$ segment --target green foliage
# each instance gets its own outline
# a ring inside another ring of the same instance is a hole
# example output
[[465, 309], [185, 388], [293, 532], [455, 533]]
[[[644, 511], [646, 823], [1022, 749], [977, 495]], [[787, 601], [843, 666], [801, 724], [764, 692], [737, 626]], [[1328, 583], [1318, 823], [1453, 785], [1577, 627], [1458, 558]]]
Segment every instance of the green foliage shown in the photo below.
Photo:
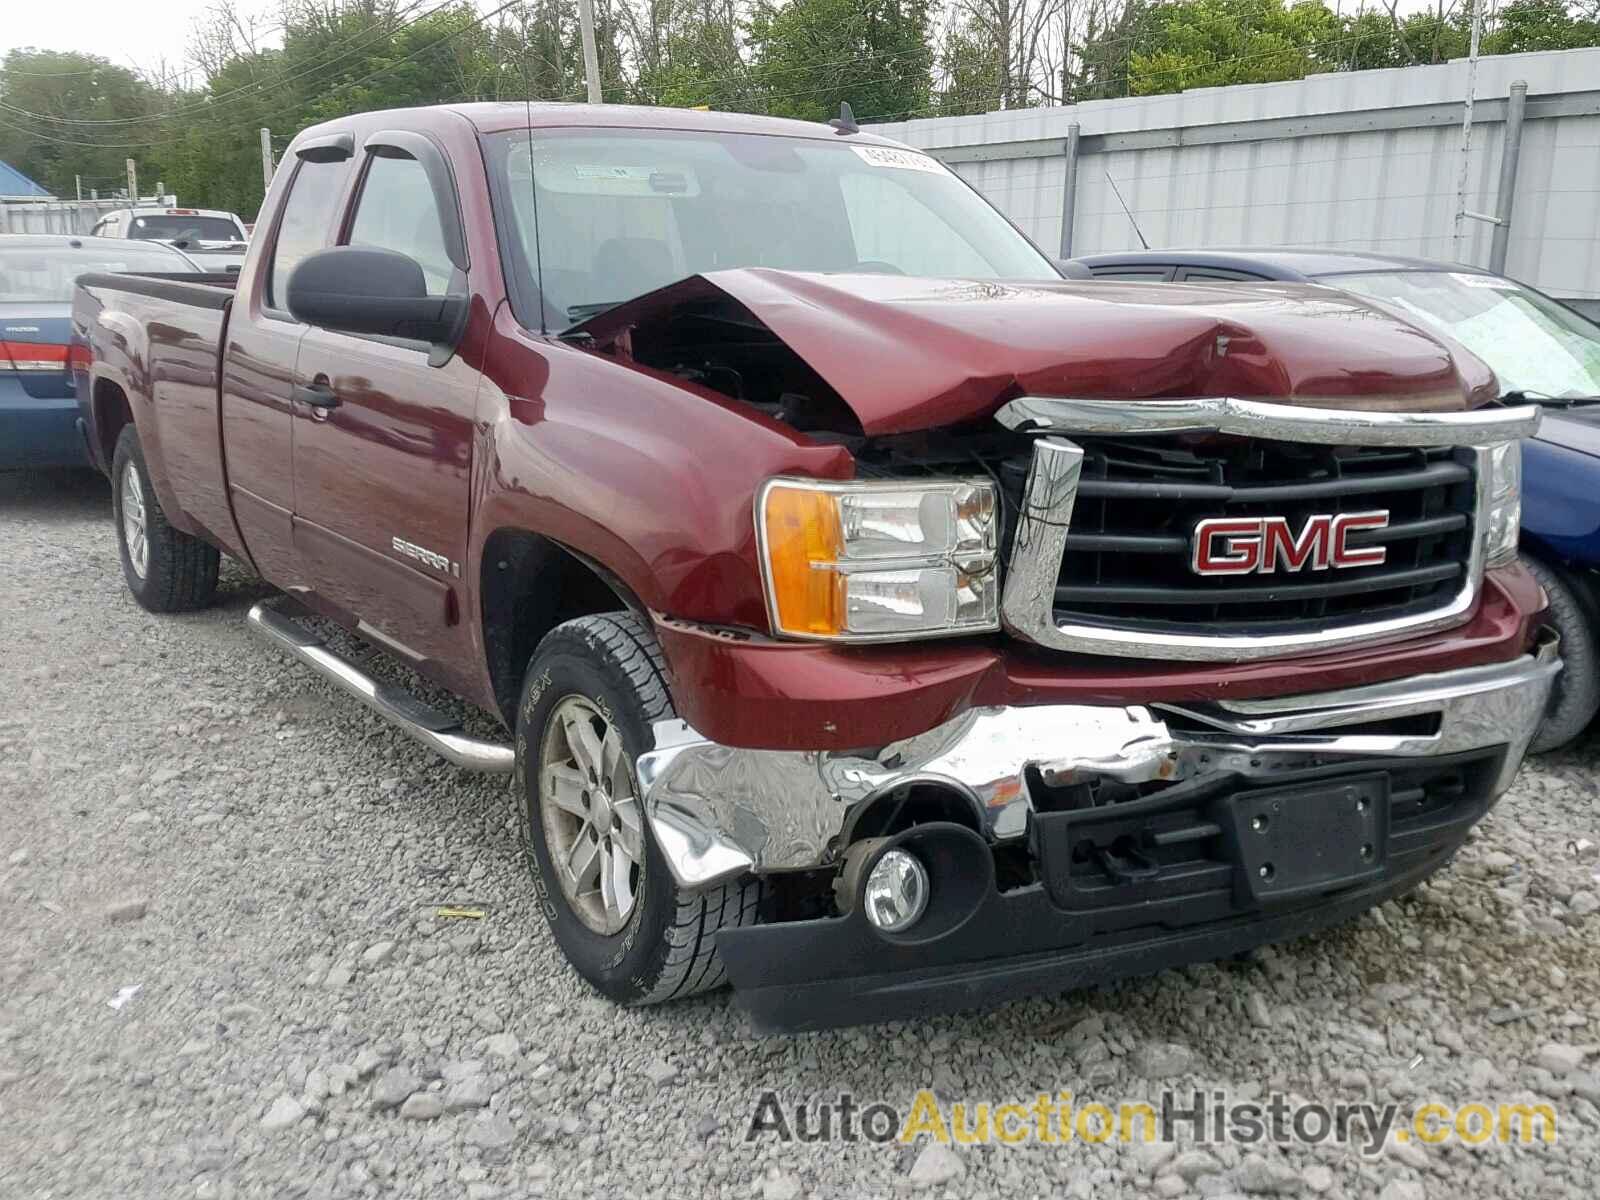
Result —
[[929, 0], [791, 0], [781, 5], [758, 0], [748, 29], [754, 81], [765, 111], [774, 115], [821, 121], [838, 114], [840, 101], [848, 101], [858, 115], [900, 114], [928, 104], [932, 52], [928, 39]]
[[[981, 112], [1006, 107], [1299, 78], [1309, 73], [1435, 63], [1466, 54], [1469, 30], [1464, 6], [1394, 18], [1381, 8], [1338, 13], [1321, 0], [1103, 0], [1070, 10], [1036, 0], [925, 0], [595, 0], [602, 91], [607, 101], [736, 110], [823, 121], [849, 100], [859, 119]], [[198, 31], [195, 53], [207, 71], [204, 85], [188, 89], [150, 81], [98, 57], [65, 51], [15, 49], [0, 59], [0, 158], [68, 198], [79, 175], [85, 189], [113, 195], [124, 184], [124, 158], [134, 156], [145, 192], [159, 180], [188, 204], [255, 213], [262, 195], [258, 129], [270, 127], [278, 152], [301, 127], [354, 111], [480, 99], [582, 100], [585, 94], [576, 0], [523, 0], [487, 15], [466, 0], [440, 6], [408, 0], [285, 0], [282, 47], [261, 49], [222, 0], [211, 25]], [[1509, 0], [1490, 15], [1481, 51], [1495, 54], [1600, 45], [1600, 0]]]

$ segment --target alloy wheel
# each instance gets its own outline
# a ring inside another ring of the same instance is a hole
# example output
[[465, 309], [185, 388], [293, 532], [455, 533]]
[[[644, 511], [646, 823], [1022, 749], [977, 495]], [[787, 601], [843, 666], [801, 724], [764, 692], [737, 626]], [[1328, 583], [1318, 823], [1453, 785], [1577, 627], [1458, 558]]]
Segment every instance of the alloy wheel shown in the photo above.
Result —
[[121, 491], [122, 527], [128, 558], [134, 573], [140, 580], [144, 579], [148, 568], [149, 552], [146, 528], [146, 513], [143, 492], [137, 469], [131, 461], [124, 467]]
[[632, 767], [615, 724], [586, 697], [569, 695], [552, 707], [542, 739], [538, 796], [547, 846], [561, 887], [572, 910], [589, 929], [608, 937], [624, 929], [637, 903], [645, 868], [642, 814]]

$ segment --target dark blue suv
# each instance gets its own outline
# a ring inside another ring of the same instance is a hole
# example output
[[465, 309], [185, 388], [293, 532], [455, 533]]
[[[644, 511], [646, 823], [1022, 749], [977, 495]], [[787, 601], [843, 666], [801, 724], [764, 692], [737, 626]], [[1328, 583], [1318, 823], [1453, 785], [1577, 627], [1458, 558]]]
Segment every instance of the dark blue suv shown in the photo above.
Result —
[[1101, 254], [1072, 260], [1095, 277], [1124, 281], [1237, 283], [1267, 281], [1311, 283], [1338, 288], [1378, 303], [1426, 330], [1461, 344], [1494, 369], [1506, 402], [1537, 402], [1546, 409], [1540, 432], [1523, 447], [1522, 555], [1551, 598], [1550, 619], [1560, 632], [1566, 668], [1558, 679], [1544, 724], [1531, 749], [1545, 752], [1572, 741], [1600, 710], [1600, 670], [1596, 644], [1600, 605], [1600, 425], [1600, 326], [1537, 290], [1475, 267], [1358, 252], [1265, 249], [1202, 251], [1152, 250]]

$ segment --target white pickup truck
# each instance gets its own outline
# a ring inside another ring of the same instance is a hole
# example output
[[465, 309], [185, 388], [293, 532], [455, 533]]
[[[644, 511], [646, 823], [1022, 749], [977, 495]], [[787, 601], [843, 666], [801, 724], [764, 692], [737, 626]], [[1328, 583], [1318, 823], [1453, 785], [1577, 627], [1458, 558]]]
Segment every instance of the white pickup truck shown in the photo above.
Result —
[[170, 207], [137, 207], [113, 211], [98, 221], [91, 232], [96, 236], [160, 241], [179, 248], [208, 272], [237, 273], [242, 265], [248, 238], [244, 225], [237, 215], [228, 211]]

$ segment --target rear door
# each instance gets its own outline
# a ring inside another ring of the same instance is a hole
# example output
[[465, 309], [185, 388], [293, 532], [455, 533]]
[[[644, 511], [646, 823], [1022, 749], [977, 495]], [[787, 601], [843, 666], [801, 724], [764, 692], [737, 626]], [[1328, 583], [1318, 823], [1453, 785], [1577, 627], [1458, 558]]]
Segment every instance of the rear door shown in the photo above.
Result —
[[[362, 632], [417, 663], [463, 661], [470, 648], [461, 618], [461, 568], [466, 557], [471, 455], [478, 371], [456, 353], [443, 358], [425, 343], [317, 329], [309, 331], [300, 344], [296, 381], [294, 476], [296, 549], [316, 592], [358, 620]], [[412, 130], [372, 134], [362, 147], [358, 188], [342, 242], [403, 252], [421, 265], [431, 293], [464, 291], [468, 264], [456, 184], [444, 153], [430, 137]]]
[[287, 278], [301, 258], [332, 243], [353, 170], [352, 139], [349, 134], [301, 147], [273, 228], [269, 230], [251, 278], [244, 279], [229, 321], [224, 352], [221, 415], [231, 497], [238, 525], [257, 570], [274, 585], [292, 590], [307, 587], [293, 541], [294, 490], [292, 464], [294, 370], [300, 341], [308, 328], [288, 313], [285, 297]]

